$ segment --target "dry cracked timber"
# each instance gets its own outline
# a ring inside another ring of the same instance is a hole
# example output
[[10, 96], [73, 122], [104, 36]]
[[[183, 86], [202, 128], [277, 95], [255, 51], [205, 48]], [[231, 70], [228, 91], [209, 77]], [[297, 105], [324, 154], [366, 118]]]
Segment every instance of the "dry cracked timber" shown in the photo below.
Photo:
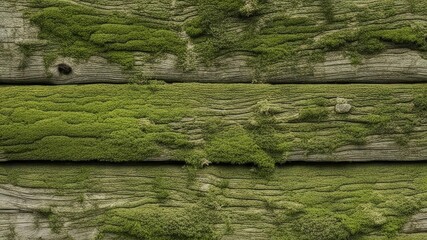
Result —
[[[217, 82], [221, 83], [242, 82], [303, 83], [345, 82], [385, 83], [396, 82], [423, 82], [427, 80], [426, 40], [427, 12], [425, 0], [394, 0], [390, 1], [364, 0], [353, 1], [315, 0], [308, 1], [286, 0], [220, 1], [218, 5], [211, 5], [209, 1], [179, 0], [152, 1], [146, 0], [116, 1], [68, 0], [60, 1], [5, 0], [0, 3], [0, 61], [0, 83], [50, 83], [57, 84], [102, 82], [109, 83], [126, 83], [136, 75], [151, 79], [159, 79], [171, 82]], [[70, 65], [73, 70], [71, 74], [65, 75], [58, 72], [57, 66], [62, 63]], [[130, 29], [124, 34], [112, 28], [125, 25]]]
[[217, 166], [195, 171], [178, 165], [101, 165], [20, 163], [0, 165], [0, 239], [219, 239], [412, 239], [425, 239], [427, 198], [426, 191], [427, 170], [425, 164], [355, 164], [333, 165], [289, 165], [279, 168], [267, 178], [258, 176], [248, 167]]

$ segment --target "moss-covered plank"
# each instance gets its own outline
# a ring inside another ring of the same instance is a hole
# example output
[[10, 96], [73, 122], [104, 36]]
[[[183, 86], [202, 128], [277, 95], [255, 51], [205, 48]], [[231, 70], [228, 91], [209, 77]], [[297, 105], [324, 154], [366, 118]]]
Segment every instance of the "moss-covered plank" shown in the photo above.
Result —
[[149, 239], [304, 239], [312, 240], [377, 239], [423, 239], [425, 235], [425, 209], [427, 205], [426, 184], [427, 176], [426, 165], [421, 163], [396, 164], [392, 163], [324, 165], [292, 165], [278, 168], [268, 177], [261, 177], [248, 167], [218, 166], [197, 170], [174, 165], [142, 165], [54, 164], [25, 164], [0, 164], [0, 239], [12, 235], [19, 239], [39, 237], [46, 239]]
[[[172, 82], [189, 81], [216, 82], [271, 82], [278, 83], [303, 82], [425, 82], [427, 74], [426, 52], [427, 0], [366, 0], [354, 1], [312, 0], [308, 1], [292, 0], [219, 0], [214, 4], [207, 0], [168, 0], [160, 1], [144, 0], [110, 1], [64, 0], [36, 0], [10, 1], [0, 3], [1, 15], [6, 20], [0, 40], [1, 54], [8, 57], [0, 63], [8, 67], [0, 70], [0, 82], [40, 82], [61, 84], [87, 82], [126, 82], [135, 74], [142, 73], [150, 78], [165, 79]], [[67, 76], [60, 75], [55, 67], [63, 61], [77, 70]], [[106, 62], [100, 64], [93, 58], [104, 58]], [[95, 67], [85, 69], [85, 60]], [[92, 70], [103, 74], [98, 77], [91, 75]], [[8, 61], [11, 55], [15, 61]], [[102, 67], [108, 62], [110, 67]]]
[[275, 164], [290, 161], [373, 161], [377, 160], [392, 161], [427, 160], [427, 142], [426, 107], [427, 85], [411, 85], [246, 85], [162, 84], [158, 82], [150, 82], [145, 85], [98, 85], [49, 87], [45, 86], [4, 86], [0, 88], [0, 151], [2, 160], [61, 160], [84, 161], [92, 160], [115, 161], [175, 160], [197, 165], [213, 163], [253, 164], [263, 168], [272, 168]]

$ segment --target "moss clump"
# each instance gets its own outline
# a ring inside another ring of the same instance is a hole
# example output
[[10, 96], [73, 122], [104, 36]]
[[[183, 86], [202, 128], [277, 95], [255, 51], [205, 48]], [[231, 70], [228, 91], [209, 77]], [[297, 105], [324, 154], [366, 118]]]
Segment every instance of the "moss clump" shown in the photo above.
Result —
[[369, 114], [363, 118], [363, 121], [366, 121], [367, 126], [371, 134], [403, 134], [396, 139], [399, 144], [402, 145], [402, 143], [406, 142], [405, 138], [409, 138], [410, 133], [412, 132], [414, 128], [417, 124], [417, 119], [411, 116], [401, 113], [404, 112], [410, 112], [410, 109], [403, 109], [397, 106], [385, 106], [376, 110], [373, 114]]
[[[393, 195], [384, 202], [378, 201], [372, 198], [365, 202], [353, 203], [352, 210], [346, 209], [344, 214], [339, 212], [340, 206], [333, 207], [334, 211], [322, 203], [316, 203], [323, 205], [325, 208], [308, 208], [295, 216], [284, 217], [284, 222], [279, 224], [279, 228], [284, 227], [286, 230], [280, 233], [277, 238], [313, 240], [317, 239], [332, 240], [339, 239], [343, 240], [371, 234], [373, 232], [379, 233], [388, 237], [395, 237], [407, 220], [407, 217], [414, 213], [420, 206], [414, 198], [406, 198], [402, 196]], [[330, 196], [330, 197], [339, 199], [339, 196]], [[290, 224], [285, 221], [287, 220], [292, 222]], [[401, 204], [407, 200], [407, 204]], [[369, 194], [361, 197], [369, 196]], [[390, 213], [387, 216], [386, 212]]]
[[117, 63], [123, 66], [124, 68], [125, 69], [129, 70], [133, 68], [134, 66], [135, 58], [134, 60], [134, 55], [132, 52], [126, 51], [110, 51], [106, 53], [106, 58], [115, 63]]
[[185, 32], [191, 37], [194, 38], [196, 38], [206, 33], [207, 29], [206, 25], [205, 27], [204, 24], [203, 19], [200, 17], [196, 17], [194, 18], [189, 20], [185, 22], [184, 27]]
[[345, 240], [349, 238], [350, 234], [346, 229], [345, 226], [340, 219], [334, 216], [333, 214], [325, 212], [318, 212], [314, 211], [299, 218], [293, 225], [294, 231], [299, 232], [300, 239], [305, 240]]
[[[220, 56], [228, 53], [237, 52], [246, 52], [256, 57], [251, 63], [255, 69], [261, 70], [267, 68], [270, 64], [282, 60], [291, 61], [295, 60], [293, 56], [297, 51], [297, 45], [295, 42], [305, 43], [310, 36], [312, 36], [315, 28], [314, 23], [310, 23], [308, 18], [292, 18], [282, 15], [275, 16], [271, 18], [267, 18], [265, 24], [260, 24], [264, 27], [258, 30], [253, 29], [257, 24], [259, 12], [261, 16], [266, 1], [248, 0], [246, 1], [242, 0], [236, 1], [222, 0], [213, 5], [208, 1], [193, 1], [198, 7], [198, 17], [188, 23], [187, 32], [193, 39], [196, 51], [206, 63], [210, 63]], [[237, 33], [228, 31], [228, 28], [237, 22], [243, 24], [243, 31]]]
[[245, 3], [239, 10], [240, 15], [246, 17], [250, 17], [256, 14], [259, 9], [259, 4], [258, 0], [246, 0]]
[[102, 11], [92, 7], [80, 5], [72, 4], [66, 1], [34, 0], [31, 6], [38, 9], [33, 13], [29, 13], [31, 22], [40, 28], [40, 32], [39, 37], [59, 44], [59, 54], [80, 59], [87, 59], [92, 56], [100, 55], [129, 69], [133, 67], [134, 57], [132, 53], [136, 51], [145, 52], [152, 54], [169, 53], [179, 56], [183, 56], [185, 51], [185, 44], [173, 29], [164, 25], [147, 23], [142, 18], [111, 12]]
[[371, 114], [367, 116], [366, 116], [365, 120], [367, 121], [370, 128], [372, 132], [376, 134], [387, 133], [391, 133], [395, 130], [391, 123], [393, 121], [392, 120], [391, 116], [386, 115], [382, 114]]
[[261, 100], [263, 101], [260, 101], [256, 104], [255, 109], [256, 113], [266, 116], [271, 116], [275, 114], [279, 113], [282, 111], [279, 106], [276, 105], [267, 100]]
[[[188, 21], [184, 25], [184, 29], [189, 36], [193, 38], [200, 38], [196, 43], [204, 42], [202, 48], [207, 49], [210, 44], [215, 45], [209, 47], [216, 48], [228, 47], [226, 46], [220, 46], [232, 42], [227, 42], [224, 35], [221, 36], [222, 31], [222, 27], [226, 25], [232, 19], [236, 19], [242, 16], [248, 17], [254, 14], [254, 13], [258, 7], [258, 0], [251, 0], [247, 1], [243, 0], [219, 0], [212, 4], [212, 2], [208, 0], [190, 0], [191, 4], [196, 6], [198, 11], [198, 16]], [[215, 51], [213, 48], [211, 51]], [[209, 56], [206, 53], [205, 56]]]
[[178, 209], [155, 207], [140, 207], [129, 209], [118, 209], [107, 212], [104, 216], [100, 218], [101, 228], [101, 233], [110, 233], [129, 236], [140, 239], [201, 239], [205, 240], [212, 239], [217, 239], [214, 224], [220, 221], [215, 213], [204, 208], [198, 207], [182, 209]]
[[39, 217], [44, 218], [48, 220], [49, 227], [50, 227], [52, 232], [57, 234], [61, 232], [61, 228], [63, 227], [63, 223], [61, 219], [58, 215], [53, 212], [52, 208], [40, 208], [42, 209], [37, 209], [36, 213], [38, 218]]
[[400, 44], [405, 45], [409, 47], [416, 48], [420, 48], [423, 50], [427, 50], [427, 43], [425, 37], [425, 33], [422, 28], [418, 27], [403, 27], [398, 29], [388, 30], [381, 30], [373, 32], [371, 36], [379, 39], [386, 42], [390, 42], [396, 44]]
[[332, 0], [321, 0], [321, 7], [323, 14], [325, 18], [328, 23], [332, 23], [335, 19], [334, 14], [334, 1]]
[[159, 202], [163, 202], [166, 201], [170, 194], [169, 195], [168, 188], [168, 184], [165, 178], [156, 177], [153, 181], [153, 191], [155, 192], [155, 196], [156, 198]]
[[273, 125], [263, 125], [261, 122], [259, 126], [249, 126], [248, 129], [252, 137], [258, 146], [262, 149], [272, 157], [276, 159], [276, 161], [280, 161], [282, 157], [283, 152], [288, 150], [282, 145], [288, 141], [288, 140], [280, 134], [280, 128], [276, 127]]
[[275, 164], [271, 157], [261, 149], [251, 137], [247, 131], [241, 127], [232, 127], [221, 132], [213, 136], [206, 148], [208, 159], [213, 162], [228, 162], [236, 164], [242, 164], [253, 163], [262, 168], [273, 168]]
[[423, 51], [427, 50], [427, 44], [423, 30], [419, 27], [402, 27], [394, 29], [382, 29], [374, 27], [363, 27], [358, 30], [345, 30], [333, 33], [321, 38], [317, 44], [322, 48], [328, 51], [335, 50], [344, 50], [365, 55], [370, 55], [379, 53], [386, 49], [387, 45], [391, 44]]
[[275, 116], [283, 111], [278, 104], [274, 104], [267, 100], [263, 100], [258, 102], [255, 106], [254, 111], [254, 117], [250, 119], [247, 125], [245, 125], [245, 129], [249, 132], [251, 136], [259, 147], [269, 155], [275, 162], [279, 162], [283, 159], [283, 155], [286, 151], [290, 150], [287, 146], [289, 139], [281, 133], [284, 129], [282, 127], [278, 126], [278, 122]]
[[341, 139], [351, 144], [358, 145], [362, 145], [366, 144], [366, 138], [369, 134], [369, 130], [366, 126], [360, 125], [354, 125], [350, 126], [346, 126], [341, 129], [341, 134], [336, 136], [343, 138]]
[[329, 113], [328, 109], [320, 107], [317, 107], [313, 108], [308, 108], [302, 109], [299, 113], [299, 117], [298, 115], [297, 121], [302, 122], [318, 122], [326, 120], [328, 117]]
[[420, 95], [416, 97], [415, 97], [413, 102], [414, 104], [414, 110], [418, 113], [422, 114], [426, 114], [427, 112], [427, 95]]
[[380, 208], [375, 207], [373, 203], [359, 204], [351, 215], [343, 216], [339, 216], [341, 221], [344, 225], [345, 229], [352, 235], [358, 235], [370, 233], [374, 228], [380, 228], [387, 222], [387, 218], [381, 210]]

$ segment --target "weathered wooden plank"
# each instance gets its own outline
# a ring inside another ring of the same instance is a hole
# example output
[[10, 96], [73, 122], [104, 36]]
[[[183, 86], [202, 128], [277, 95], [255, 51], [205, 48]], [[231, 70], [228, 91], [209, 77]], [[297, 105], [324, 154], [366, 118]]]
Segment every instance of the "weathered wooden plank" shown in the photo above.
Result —
[[0, 143], [1, 159], [8, 160], [141, 161], [177, 160], [203, 166], [209, 162], [250, 163], [267, 168], [286, 161], [412, 161], [427, 160], [426, 85], [264, 85], [178, 84], [166, 85], [153, 82], [146, 85], [113, 85], [59, 86], [55, 87], [37, 86], [16, 87], [6, 86], [0, 88], [0, 99], [2, 106], [0, 113]]
[[347, 239], [357, 235], [363, 239], [384, 239], [388, 236], [398, 239], [423, 239], [425, 231], [425, 219], [420, 212], [409, 221], [411, 215], [427, 207], [426, 183], [427, 173], [425, 164], [395, 164], [289, 165], [279, 168], [267, 177], [259, 176], [248, 167], [218, 166], [197, 170], [169, 164], [150, 165], [48, 164], [0, 164], [0, 239], [13, 239], [94, 239], [135, 239], [161, 237], [168, 239], [184, 238], [193, 239], [334, 239]]
[[[146, 79], [160, 79], [172, 82], [216, 82], [237, 83], [260, 82], [283, 83], [355, 82], [360, 83], [426, 82], [427, 78], [426, 42], [425, 37], [427, 22], [426, 0], [415, 1], [411, 0], [387, 1], [376, 0], [340, 1], [321, 0], [305, 1], [277, 0], [265, 2], [256, 0], [231, 2], [223, 0], [223, 4], [213, 5], [206, 1], [184, 0], [152, 1], [147, 0], [117, 1], [99, 1], [71, 0], [56, 2], [44, 0], [36, 2], [28, 0], [9, 0], [0, 2], [0, 18], [4, 19], [0, 26], [0, 83], [50, 83], [57, 84], [80, 83], [125, 83], [139, 77]], [[58, 64], [67, 64], [74, 70], [68, 75], [58, 72]], [[253, 13], [248, 15], [242, 14], [247, 8], [246, 4], [253, 7]]]

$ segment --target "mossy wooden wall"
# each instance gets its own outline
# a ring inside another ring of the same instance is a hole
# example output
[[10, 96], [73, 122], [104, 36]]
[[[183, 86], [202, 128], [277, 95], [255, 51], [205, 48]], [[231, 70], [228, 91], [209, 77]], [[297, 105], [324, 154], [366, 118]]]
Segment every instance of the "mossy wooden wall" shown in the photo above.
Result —
[[[422, 83], [427, 81], [427, 0], [154, 0], [2, 0], [0, 7], [0, 83], [21, 84], [130, 83], [121, 85], [25, 86], [0, 86], [0, 163], [0, 205], [0, 239], [195, 239], [378, 240], [382, 239], [419, 240], [427, 238], [426, 166], [427, 154], [427, 86]], [[290, 83], [364, 83], [347, 85], [287, 85]], [[164, 81], [214, 83], [221, 84], [165, 84]], [[70, 75], [58, 71], [59, 63], [71, 67]], [[284, 85], [222, 83], [289, 83]], [[374, 85], [365, 83], [399, 83], [395, 85]]]

